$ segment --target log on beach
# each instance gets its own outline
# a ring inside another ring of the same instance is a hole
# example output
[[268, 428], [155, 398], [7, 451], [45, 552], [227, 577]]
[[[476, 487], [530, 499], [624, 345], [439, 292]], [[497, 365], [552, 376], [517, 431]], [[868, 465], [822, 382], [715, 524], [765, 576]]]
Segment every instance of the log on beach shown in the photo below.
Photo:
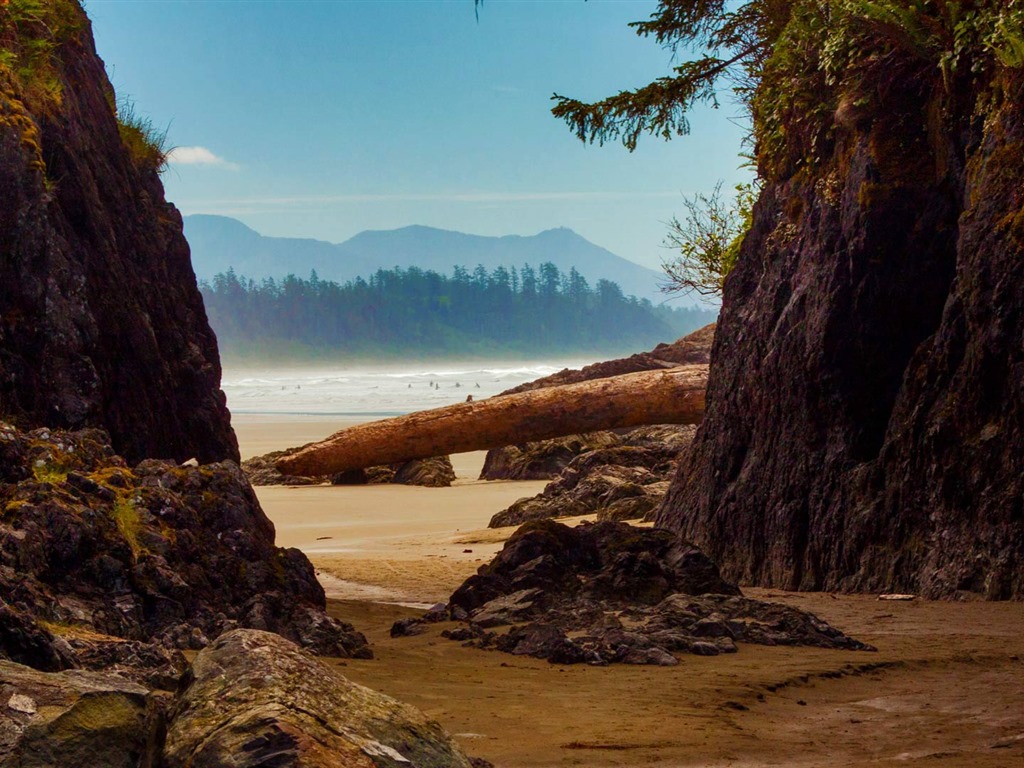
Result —
[[695, 424], [703, 418], [708, 365], [688, 365], [664, 370], [647, 371], [471, 401], [344, 429], [320, 442], [309, 445], [275, 462], [278, 469], [288, 475], [320, 475], [441, 455], [487, 449], [579, 433], [662, 423]]

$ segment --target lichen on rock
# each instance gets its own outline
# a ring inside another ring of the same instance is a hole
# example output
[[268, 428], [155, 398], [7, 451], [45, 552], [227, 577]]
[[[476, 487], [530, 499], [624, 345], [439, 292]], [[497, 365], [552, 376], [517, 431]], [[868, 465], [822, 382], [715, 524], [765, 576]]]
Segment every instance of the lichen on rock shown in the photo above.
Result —
[[280, 632], [317, 653], [339, 656], [370, 655], [365, 639], [350, 627], [324, 614], [325, 596], [306, 557], [297, 550], [274, 547], [274, 529], [237, 464], [225, 462], [195, 467], [148, 459], [130, 468], [111, 448], [106, 434], [98, 430], [71, 432], [43, 429], [25, 433], [0, 422], [0, 656], [49, 670], [79, 665], [100, 668], [116, 666], [153, 683], [174, 682], [181, 665], [164, 649], [199, 649], [233, 626], [244, 626]]
[[276, 635], [250, 630], [237, 630], [224, 635], [197, 656], [170, 718], [163, 765], [169, 768], [230, 765], [239, 768], [266, 766], [321, 768], [344, 766], [367, 768], [470, 768], [471, 762], [443, 729], [412, 707], [349, 681], [333, 668], [305, 654], [298, 647]]

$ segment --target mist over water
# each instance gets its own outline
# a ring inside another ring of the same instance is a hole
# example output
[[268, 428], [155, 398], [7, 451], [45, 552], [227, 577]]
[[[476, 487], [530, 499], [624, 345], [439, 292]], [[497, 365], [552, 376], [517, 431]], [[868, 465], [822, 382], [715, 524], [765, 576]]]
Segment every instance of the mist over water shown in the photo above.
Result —
[[466, 363], [445, 361], [434, 364], [418, 362], [405, 367], [361, 365], [350, 367], [339, 365], [283, 367], [233, 367], [225, 364], [222, 385], [232, 413], [366, 415], [379, 416], [396, 415], [463, 402], [471, 395], [476, 399], [490, 397], [508, 389], [567, 368], [578, 368], [596, 361], [596, 359], [484, 363], [477, 361]]

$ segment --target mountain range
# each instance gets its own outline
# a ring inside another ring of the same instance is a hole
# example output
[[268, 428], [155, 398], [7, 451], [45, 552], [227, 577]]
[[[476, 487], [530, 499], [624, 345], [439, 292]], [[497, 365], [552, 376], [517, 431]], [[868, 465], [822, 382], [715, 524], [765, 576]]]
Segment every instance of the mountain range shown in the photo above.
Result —
[[659, 290], [662, 274], [624, 259], [565, 228], [546, 230], [532, 236], [485, 237], [423, 226], [409, 226], [394, 230], [364, 231], [339, 244], [314, 239], [267, 237], [231, 217], [198, 214], [185, 217], [185, 233], [191, 247], [193, 267], [199, 280], [208, 280], [232, 267], [237, 275], [258, 280], [265, 278], [282, 278], [289, 274], [307, 278], [314, 269], [319, 278], [343, 283], [361, 276], [365, 278], [379, 269], [416, 267], [449, 275], [457, 265], [472, 271], [478, 264], [490, 271], [499, 266], [510, 268], [529, 264], [535, 268], [545, 262], [552, 262], [564, 273], [573, 267], [593, 285], [601, 278], [617, 283], [625, 294], [660, 302], [664, 297]]

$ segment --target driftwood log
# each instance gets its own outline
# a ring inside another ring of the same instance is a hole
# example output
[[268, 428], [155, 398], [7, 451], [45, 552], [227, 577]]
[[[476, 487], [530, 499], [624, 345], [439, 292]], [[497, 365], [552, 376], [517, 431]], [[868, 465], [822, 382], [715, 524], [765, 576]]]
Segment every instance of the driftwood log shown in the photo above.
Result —
[[641, 372], [456, 404], [347, 428], [278, 460], [275, 465], [283, 474], [308, 476], [320, 475], [441, 455], [493, 448], [573, 434], [617, 428], [666, 423], [697, 424], [703, 418], [708, 365], [689, 365], [663, 370]]

